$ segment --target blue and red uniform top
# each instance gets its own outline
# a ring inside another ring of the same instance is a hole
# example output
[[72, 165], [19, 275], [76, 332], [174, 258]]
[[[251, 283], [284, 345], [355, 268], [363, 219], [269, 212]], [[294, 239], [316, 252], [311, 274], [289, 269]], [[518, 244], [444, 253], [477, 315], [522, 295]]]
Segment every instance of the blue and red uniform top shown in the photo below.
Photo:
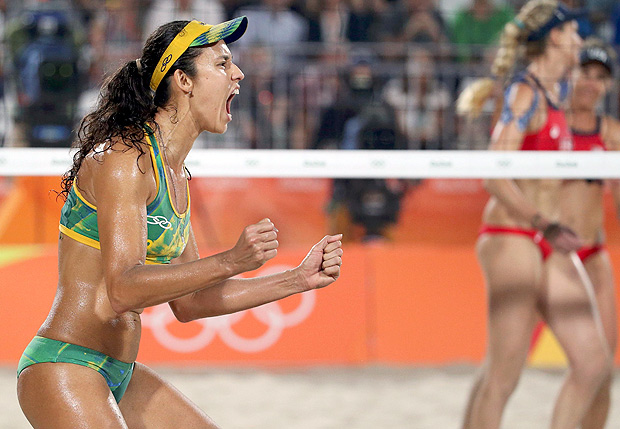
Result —
[[597, 115], [596, 122], [596, 128], [590, 132], [585, 132], [573, 129], [572, 131], [573, 139], [573, 146], [572, 150], [577, 151], [606, 151], [606, 146], [600, 135], [601, 121], [601, 117]]
[[[545, 89], [533, 75], [527, 74], [542, 91], [547, 103], [547, 120], [541, 129], [534, 133], [525, 134], [520, 150], [550, 151], [565, 150], [572, 150], [573, 145], [572, 134], [566, 120], [564, 111], [551, 101]], [[535, 87], [534, 98], [530, 107], [526, 113], [516, 119], [517, 126], [521, 131], [525, 131], [538, 106], [540, 96]], [[513, 114], [508, 103], [505, 102], [501, 116], [500, 121], [507, 123], [513, 119]], [[504, 99], [507, 99], [512, 84], [522, 82], [532, 87], [531, 82], [525, 78], [526, 74], [520, 74], [506, 90]], [[563, 90], [559, 98], [563, 99], [568, 92]]]

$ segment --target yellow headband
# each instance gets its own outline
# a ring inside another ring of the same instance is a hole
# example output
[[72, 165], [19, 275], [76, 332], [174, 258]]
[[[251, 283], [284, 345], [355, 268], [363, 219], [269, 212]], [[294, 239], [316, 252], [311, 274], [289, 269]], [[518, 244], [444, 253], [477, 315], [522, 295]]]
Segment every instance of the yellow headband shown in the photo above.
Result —
[[169, 69], [188, 48], [197, 37], [206, 32], [213, 26], [205, 25], [195, 20], [188, 23], [175, 37], [165, 51], [156, 66], [150, 81], [150, 88], [155, 92]]

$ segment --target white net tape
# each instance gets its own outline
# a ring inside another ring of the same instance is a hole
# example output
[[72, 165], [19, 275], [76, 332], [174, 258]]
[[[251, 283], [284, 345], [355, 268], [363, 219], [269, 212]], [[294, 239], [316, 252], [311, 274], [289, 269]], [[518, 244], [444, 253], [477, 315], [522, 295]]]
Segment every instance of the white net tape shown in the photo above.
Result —
[[[193, 177], [280, 177], [321, 178], [598, 178], [620, 178], [620, 152], [605, 152], [601, 151], [585, 152], [555, 151], [551, 152], [513, 151], [410, 151], [282, 150], [193, 149], [190, 153], [186, 163]], [[69, 168], [73, 152], [67, 149], [2, 148], [0, 152], [0, 176], [50, 176], [61, 175]]]

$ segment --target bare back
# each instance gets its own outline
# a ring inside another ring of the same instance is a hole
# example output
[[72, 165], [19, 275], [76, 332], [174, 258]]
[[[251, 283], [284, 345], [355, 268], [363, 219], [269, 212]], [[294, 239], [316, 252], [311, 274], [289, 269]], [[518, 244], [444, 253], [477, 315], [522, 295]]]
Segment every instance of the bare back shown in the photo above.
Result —
[[[527, 201], [531, 202], [544, 217], [556, 221], [559, 217], [559, 204], [561, 193], [562, 181], [555, 179], [527, 179], [513, 181]], [[507, 206], [503, 204], [495, 197], [491, 197], [484, 210], [483, 219], [485, 223], [494, 225], [511, 226], [527, 228], [531, 227], [530, 223], [513, 215]]]
[[[492, 195], [484, 210], [483, 219], [485, 223], [494, 225], [531, 228], [530, 221], [533, 215], [537, 213], [552, 221], [558, 220], [559, 214], [558, 203], [562, 181], [557, 179], [493, 179], [486, 181], [486, 186]], [[507, 150], [514, 151], [521, 150], [526, 135], [532, 135], [542, 131], [549, 120], [547, 100], [543, 92], [532, 83], [521, 82], [514, 84], [506, 101], [507, 107], [512, 114], [513, 120], [497, 124], [492, 135], [490, 150]], [[517, 119], [530, 114], [532, 114], [526, 129], [521, 129]], [[532, 106], [536, 106], [535, 110], [531, 113]], [[536, 156], [536, 152], [532, 150], [532, 156]]]

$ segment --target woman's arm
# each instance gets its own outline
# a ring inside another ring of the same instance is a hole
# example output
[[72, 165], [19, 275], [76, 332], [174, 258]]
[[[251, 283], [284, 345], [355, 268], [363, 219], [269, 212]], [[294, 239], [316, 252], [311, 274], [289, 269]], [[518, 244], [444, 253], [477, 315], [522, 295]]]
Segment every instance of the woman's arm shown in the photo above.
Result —
[[115, 312], [121, 313], [167, 302], [215, 284], [240, 273], [258, 268], [276, 255], [278, 243], [274, 225], [267, 219], [245, 228], [233, 249], [210, 257], [176, 265], [145, 265], [147, 236], [146, 203], [153, 190], [154, 182], [150, 165], [142, 156], [136, 161], [137, 151], [124, 149], [120, 150], [108, 150], [94, 172], [92, 182], [98, 210], [98, 222], [104, 277], [110, 302]]
[[[620, 151], [620, 122], [614, 118], [607, 116], [605, 119], [605, 132], [604, 139], [607, 149], [611, 151]], [[609, 180], [610, 189], [613, 197], [616, 210], [616, 215], [619, 220], [620, 218], [620, 177]]]
[[[535, 96], [534, 90], [529, 85], [518, 83], [513, 85], [508, 97], [505, 101], [511, 115], [496, 124], [494, 129], [489, 150], [519, 151], [526, 131], [518, 125], [518, 120], [530, 110]], [[504, 205], [512, 216], [525, 221], [531, 224], [538, 214], [538, 210], [523, 194], [513, 179], [485, 179], [484, 184], [487, 191]], [[534, 115], [528, 129], [545, 121]]]
[[[220, 283], [178, 299], [170, 303], [171, 308], [178, 320], [185, 322], [202, 318], [232, 313], [251, 308], [287, 297], [293, 294], [324, 287], [332, 283], [339, 277], [342, 260], [341, 235], [325, 237], [311, 249], [300, 265], [294, 269], [267, 276], [248, 279], [227, 279]], [[195, 240], [187, 255], [181, 255], [184, 260], [198, 257], [195, 248]]]
[[[525, 221], [535, 229], [540, 230], [554, 248], [562, 252], [568, 252], [578, 249], [582, 244], [578, 236], [567, 227], [550, 221], [543, 216], [533, 202], [529, 201], [513, 179], [487, 179], [484, 183], [486, 189], [492, 195], [504, 206], [513, 217]], [[541, 128], [546, 120], [546, 115], [534, 113], [526, 128], [518, 120], [529, 113], [535, 96], [534, 90], [526, 84], [514, 84], [507, 101], [511, 113], [506, 120], [498, 122], [494, 130], [490, 147], [491, 150], [519, 150], [522, 144], [526, 130], [537, 130]]]

